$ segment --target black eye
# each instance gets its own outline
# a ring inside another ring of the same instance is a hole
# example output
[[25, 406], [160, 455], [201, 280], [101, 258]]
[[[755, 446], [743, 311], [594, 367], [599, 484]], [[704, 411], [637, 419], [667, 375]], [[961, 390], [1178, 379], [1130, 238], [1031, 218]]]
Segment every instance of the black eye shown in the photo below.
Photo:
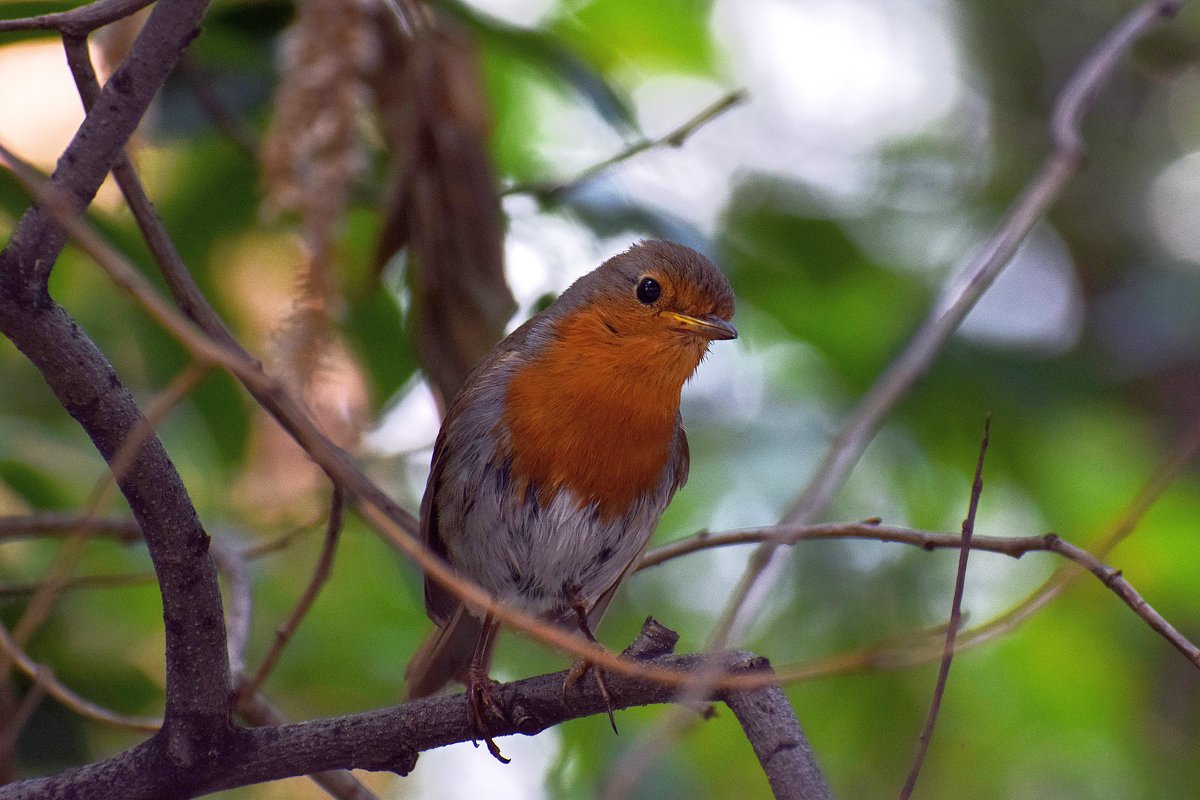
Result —
[[650, 277], [646, 277], [641, 279], [637, 286], [636, 293], [637, 298], [641, 303], [649, 305], [655, 302], [661, 296], [661, 286], [656, 280]]

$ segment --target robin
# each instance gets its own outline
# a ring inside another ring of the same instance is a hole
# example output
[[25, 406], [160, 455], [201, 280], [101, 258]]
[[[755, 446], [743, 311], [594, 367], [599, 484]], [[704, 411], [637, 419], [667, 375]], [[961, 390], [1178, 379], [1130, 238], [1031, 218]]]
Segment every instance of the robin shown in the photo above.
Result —
[[[420, 527], [426, 545], [502, 601], [558, 625], [579, 630], [588, 640], [624, 578], [635, 568], [662, 513], [688, 475], [689, 450], [679, 411], [681, 389], [705, 356], [711, 341], [734, 339], [738, 334], [730, 322], [735, 301], [728, 280], [706, 257], [688, 247], [665, 241], [645, 241], [614, 257], [570, 286], [557, 300], [501, 341], [475, 368], [448, 409], [434, 448], [431, 470], [421, 506]], [[493, 755], [504, 761], [488, 730], [485, 711], [500, 714], [488, 670], [498, 621], [426, 576], [424, 590], [427, 613], [437, 626], [405, 669], [409, 699], [430, 695], [455, 678], [467, 686], [470, 723]], [[594, 676], [612, 714], [612, 704], [602, 670], [594, 668]], [[571, 672], [565, 688], [592, 667], [580, 661]]]

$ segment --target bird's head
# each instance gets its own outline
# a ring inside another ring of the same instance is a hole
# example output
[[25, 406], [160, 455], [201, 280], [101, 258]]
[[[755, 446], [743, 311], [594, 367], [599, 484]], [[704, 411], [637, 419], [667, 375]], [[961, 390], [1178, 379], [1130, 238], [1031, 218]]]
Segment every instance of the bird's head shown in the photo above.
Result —
[[686, 378], [704, 356], [711, 341], [737, 338], [737, 332], [730, 322], [734, 308], [733, 293], [727, 278], [711, 261], [693, 249], [663, 240], [645, 241], [612, 258], [576, 283], [562, 298], [572, 309], [568, 314], [578, 317], [599, 347], [624, 349], [631, 360], [663, 358]]

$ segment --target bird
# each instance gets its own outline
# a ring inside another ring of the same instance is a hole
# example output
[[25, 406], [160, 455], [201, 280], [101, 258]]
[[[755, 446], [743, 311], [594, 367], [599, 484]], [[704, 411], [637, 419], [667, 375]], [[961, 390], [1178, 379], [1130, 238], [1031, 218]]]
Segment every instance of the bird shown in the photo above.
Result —
[[[448, 407], [437, 438], [420, 510], [420, 534], [425, 545], [502, 602], [595, 641], [594, 631], [620, 584], [636, 567], [663, 512], [689, 474], [689, 449], [679, 409], [681, 392], [715, 341], [738, 338], [733, 324], [734, 295], [728, 279], [706, 256], [682, 244], [644, 239], [571, 284], [555, 301], [507, 336], [476, 365]], [[487, 714], [500, 714], [488, 668], [499, 622], [484, 609], [474, 608], [426, 573], [424, 581], [425, 610], [436, 627], [414, 654], [405, 672], [409, 700], [432, 695], [454, 679], [467, 686], [469, 724], [494, 757], [506, 762], [488, 731]], [[582, 674], [592, 670], [613, 722], [612, 703], [602, 669], [583, 662], [572, 668], [563, 691]]]

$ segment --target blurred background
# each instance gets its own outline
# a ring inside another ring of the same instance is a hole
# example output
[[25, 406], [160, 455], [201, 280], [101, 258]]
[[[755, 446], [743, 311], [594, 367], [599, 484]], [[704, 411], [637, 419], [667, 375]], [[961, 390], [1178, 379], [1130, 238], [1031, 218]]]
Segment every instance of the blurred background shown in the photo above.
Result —
[[[326, 426], [406, 508], [417, 510], [442, 402], [480, 352], [584, 273], [643, 236], [669, 237], [707, 252], [728, 272], [738, 298], [739, 341], [716, 348], [684, 392], [693, 468], [653, 541], [775, 522], [809, 477], [838, 425], [995, 226], [1047, 153], [1053, 98], [1088, 51], [1134, 4], [1104, 0], [715, 0], [482, 0], [434, 3], [416, 46], [376, 0], [219, 0], [130, 148], [150, 195], [199, 283], [240, 338], [300, 390]], [[1136, 46], [1086, 119], [1087, 164], [915, 390], [892, 415], [824, 516], [956, 532], [965, 513], [984, 415], [994, 415], [977, 534], [1021, 536], [1054, 531], [1085, 548], [1105, 534], [1200, 411], [1200, 9], [1192, 6]], [[917, 796], [929, 798], [1151, 798], [1200, 796], [1200, 674], [1090, 576], [1007, 635], [957, 657]], [[235, 548], [286, 540], [251, 563], [255, 605], [247, 662], [256, 666], [308, 579], [319, 551], [329, 487], [227, 376], [212, 374], [158, 427], [210, 532]], [[264, 688], [291, 719], [343, 714], [397, 703], [407, 659], [427, 630], [418, 572], [352, 518], [327, 585]], [[871, 542], [835, 541], [797, 545], [771, 598], [740, 645], [782, 663], [817, 661], [865, 646], [911, 641], [947, 619], [957, 555]], [[158, 714], [163, 684], [161, 609], [144, 547], [92, 541], [72, 575], [121, 577], [114, 585], [66, 590], [27, 649], [82, 695], [128, 714]], [[937, 665], [827, 675], [788, 688], [836, 797], [891, 796], [902, 786], [928, 706]], [[412, 777], [361, 776], [383, 798], [588, 798], [664, 709], [621, 711], [617, 738], [602, 717], [575, 721], [535, 737], [501, 740], [509, 767], [466, 745], [424, 754]], [[12, 345], [0, 340], [0, 516], [82, 509], [105, 469], [101, 458]], [[1183, 635], [1200, 640], [1200, 474], [1192, 463], [1109, 560]], [[67, 249], [50, 287], [146, 404], [188, 364], [184, 352], [80, 254]], [[0, 36], [0, 142], [49, 171], [82, 115], [56, 36]], [[750, 550], [733, 548], [694, 555], [636, 575], [616, 597], [599, 637], [622, 649], [649, 613], [681, 633], [681, 650], [701, 647]], [[637, 797], [769, 798], [769, 787], [730, 713], [720, 708], [715, 719], [695, 723], [643, 780]], [[42, 774], [108, 755], [140, 739], [43, 700], [2, 763], [7, 778]], [[971, 627], [1018, 604], [1059, 566], [1054, 555], [973, 556], [963, 605]], [[63, 543], [55, 538], [0, 540], [0, 618], [11, 627]], [[133, 260], [155, 272], [117, 189], [103, 188], [91, 216]], [[493, 675], [505, 680], [566, 667], [563, 655], [506, 634]], [[304, 778], [220, 794], [229, 799], [324, 796]], [[8, 175], [0, 176], [0, 235], [9, 233], [28, 201]], [[92, 37], [98, 63], [117, 64], [137, 20]], [[681, 145], [618, 156], [695, 120]], [[3, 2], [3, 18], [63, 9], [59, 3]], [[29, 681], [11, 673], [5, 696], [20, 699]], [[115, 499], [102, 512], [128, 513]]]

